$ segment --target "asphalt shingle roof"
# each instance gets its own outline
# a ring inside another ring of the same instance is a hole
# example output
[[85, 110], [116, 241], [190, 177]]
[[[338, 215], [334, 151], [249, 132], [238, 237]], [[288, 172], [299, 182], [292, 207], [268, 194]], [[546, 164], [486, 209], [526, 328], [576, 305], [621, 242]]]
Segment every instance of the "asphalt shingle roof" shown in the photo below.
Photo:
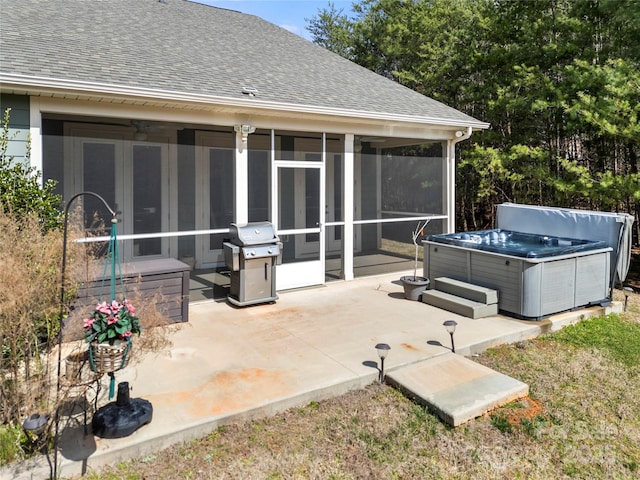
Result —
[[31, 0], [0, 0], [0, 75], [7, 74], [151, 89], [227, 98], [247, 98], [241, 91], [244, 86], [258, 89], [257, 100], [325, 108], [439, 119], [475, 125], [478, 121], [456, 110], [369, 71], [298, 36], [255, 16], [183, 0], [65, 0], [53, 1]]

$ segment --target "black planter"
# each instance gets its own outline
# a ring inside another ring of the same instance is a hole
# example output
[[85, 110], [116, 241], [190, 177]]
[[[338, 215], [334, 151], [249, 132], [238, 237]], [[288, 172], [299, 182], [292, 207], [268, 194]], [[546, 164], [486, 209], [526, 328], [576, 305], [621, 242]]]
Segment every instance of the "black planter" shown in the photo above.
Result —
[[405, 297], [407, 299], [417, 301], [424, 290], [429, 286], [430, 280], [427, 278], [419, 276], [402, 276], [400, 279], [403, 285]]

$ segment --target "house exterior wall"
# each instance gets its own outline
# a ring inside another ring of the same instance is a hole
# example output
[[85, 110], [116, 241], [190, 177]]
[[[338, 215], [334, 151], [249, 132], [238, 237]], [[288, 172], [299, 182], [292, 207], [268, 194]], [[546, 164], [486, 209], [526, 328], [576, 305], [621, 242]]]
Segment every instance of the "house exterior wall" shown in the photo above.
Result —
[[10, 108], [9, 125], [9, 140], [7, 150], [7, 156], [13, 157], [15, 161], [25, 161], [27, 154], [28, 142], [30, 123], [30, 110], [29, 97], [21, 95], [3, 95], [0, 95], [0, 109], [4, 117], [5, 110]]

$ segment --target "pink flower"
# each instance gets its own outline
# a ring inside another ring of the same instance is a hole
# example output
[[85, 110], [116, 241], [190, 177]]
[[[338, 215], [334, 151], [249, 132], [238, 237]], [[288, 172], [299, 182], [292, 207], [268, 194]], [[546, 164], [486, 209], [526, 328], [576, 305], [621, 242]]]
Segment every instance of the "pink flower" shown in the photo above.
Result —
[[121, 306], [116, 300], [113, 300], [110, 306], [111, 312], [114, 313], [118, 312], [120, 310]]
[[110, 316], [108, 319], [107, 324], [110, 325], [117, 323], [118, 321], [119, 320], [117, 315], [115, 316]]
[[133, 315], [135, 313], [136, 307], [127, 300], [126, 299], [124, 303], [129, 313]]
[[127, 331], [125, 332], [120, 336], [123, 338], [127, 338], [132, 336], [132, 332], [131, 331]]
[[83, 320], [83, 327], [86, 329], [90, 329], [92, 326], [95, 320], [92, 318], [87, 318]]
[[107, 314], [111, 313], [110, 312], [110, 309], [106, 302], [102, 302], [96, 306], [96, 311], [100, 313]]

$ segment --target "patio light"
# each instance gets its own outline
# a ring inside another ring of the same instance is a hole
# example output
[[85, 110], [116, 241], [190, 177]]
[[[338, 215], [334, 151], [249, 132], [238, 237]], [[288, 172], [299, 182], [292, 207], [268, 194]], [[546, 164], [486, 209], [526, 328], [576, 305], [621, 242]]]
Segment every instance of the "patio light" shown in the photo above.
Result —
[[451, 339], [451, 349], [454, 354], [455, 352], [454, 338], [453, 336], [456, 329], [457, 323], [455, 320], [446, 320], [443, 324], [450, 335]]
[[382, 383], [384, 380], [384, 361], [390, 349], [389, 345], [384, 343], [380, 343], [375, 346], [379, 357], [381, 361], [381, 365], [379, 377], [379, 381]]
[[633, 288], [629, 287], [625, 287], [624, 286], [623, 291], [625, 298], [624, 309], [625, 313], [627, 310], [628, 302], [628, 298], [630, 294], [634, 292]]
[[242, 145], [240, 151], [247, 147], [248, 135], [254, 133], [256, 129], [256, 127], [250, 125], [242, 124], [240, 125], [234, 125], [234, 131], [241, 134], [242, 140]]
[[49, 418], [48, 415], [42, 415], [35, 413], [27, 417], [23, 422], [22, 426], [25, 432], [32, 433], [38, 437], [44, 432]]

